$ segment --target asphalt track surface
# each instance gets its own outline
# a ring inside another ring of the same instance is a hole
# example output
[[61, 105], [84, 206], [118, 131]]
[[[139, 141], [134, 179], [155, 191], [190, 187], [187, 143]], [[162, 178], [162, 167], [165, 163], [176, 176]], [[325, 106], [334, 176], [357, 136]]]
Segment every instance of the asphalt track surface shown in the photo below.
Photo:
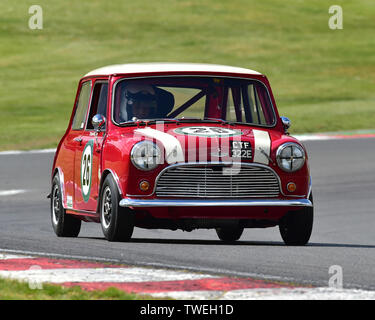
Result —
[[[220, 274], [260, 278], [321, 286], [328, 286], [328, 281], [336, 272], [330, 273], [339, 266], [342, 271], [344, 288], [375, 290], [375, 138], [361, 139], [311, 141], [304, 142], [309, 154], [312, 177], [315, 208], [315, 217], [313, 233], [308, 245], [303, 247], [290, 247], [283, 245], [278, 228], [258, 229], [246, 229], [240, 241], [232, 245], [223, 244], [218, 239], [214, 230], [201, 229], [191, 232], [160, 230], [147, 230], [136, 228], [131, 241], [127, 243], [109, 243], [103, 237], [100, 225], [95, 223], [83, 223], [79, 238], [57, 238], [53, 231], [50, 220], [49, 201], [46, 197], [50, 190], [50, 172], [54, 153], [44, 153], [0, 154], [0, 251], [45, 254], [57, 257], [68, 257], [117, 262], [127, 264], [192, 270]], [[20, 193], [7, 193], [8, 190], [25, 190]]]

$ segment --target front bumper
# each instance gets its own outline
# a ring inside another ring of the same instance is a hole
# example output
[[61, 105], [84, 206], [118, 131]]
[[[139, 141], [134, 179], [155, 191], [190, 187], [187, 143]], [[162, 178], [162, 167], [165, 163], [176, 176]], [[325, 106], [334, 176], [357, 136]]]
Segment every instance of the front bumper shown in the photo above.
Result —
[[281, 199], [267, 199], [245, 200], [195, 200], [188, 200], [180, 199], [176, 200], [164, 199], [139, 199], [125, 198], [120, 201], [119, 206], [124, 207], [144, 208], [157, 207], [235, 207], [239, 206], [246, 207], [312, 207], [313, 205], [311, 201], [307, 199], [279, 200]]

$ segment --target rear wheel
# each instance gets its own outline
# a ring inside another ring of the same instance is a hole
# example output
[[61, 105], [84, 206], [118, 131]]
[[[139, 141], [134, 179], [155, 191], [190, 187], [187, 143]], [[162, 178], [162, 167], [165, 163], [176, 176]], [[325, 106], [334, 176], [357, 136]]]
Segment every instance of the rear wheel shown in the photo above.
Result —
[[224, 241], [225, 242], [233, 242], [239, 240], [244, 230], [244, 228], [240, 227], [219, 227], [221, 228], [216, 228], [216, 232], [220, 240]]
[[129, 208], [123, 208], [119, 206], [120, 196], [116, 185], [112, 177], [109, 174], [105, 179], [101, 190], [100, 199], [100, 219], [103, 233], [106, 239], [110, 241], [130, 241], [134, 228], [134, 215]]
[[[313, 207], [307, 207], [297, 211], [289, 212], [281, 219], [279, 226], [280, 233], [283, 240], [286, 245], [302, 246], [307, 244], [310, 238], [312, 232], [313, 222]], [[312, 203], [313, 201], [312, 193], [309, 199]]]
[[51, 202], [51, 219], [53, 228], [57, 236], [62, 237], [77, 237], [80, 231], [82, 221], [66, 213], [66, 211], [63, 207], [63, 202], [61, 189], [59, 176], [56, 174], [53, 179], [52, 185]]

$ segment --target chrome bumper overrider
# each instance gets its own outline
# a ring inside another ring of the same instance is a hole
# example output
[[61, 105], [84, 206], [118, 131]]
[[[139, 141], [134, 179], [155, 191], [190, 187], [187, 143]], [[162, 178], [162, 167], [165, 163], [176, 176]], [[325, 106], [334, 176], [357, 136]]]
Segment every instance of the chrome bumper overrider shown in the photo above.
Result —
[[177, 200], [159, 199], [133, 199], [127, 198], [121, 200], [119, 204], [122, 207], [191, 207], [232, 207], [240, 206], [259, 207], [283, 207], [294, 206], [307, 207], [311, 207], [314, 205], [307, 199], [283, 200], [271, 199], [243, 200], [187, 200], [181, 199]]

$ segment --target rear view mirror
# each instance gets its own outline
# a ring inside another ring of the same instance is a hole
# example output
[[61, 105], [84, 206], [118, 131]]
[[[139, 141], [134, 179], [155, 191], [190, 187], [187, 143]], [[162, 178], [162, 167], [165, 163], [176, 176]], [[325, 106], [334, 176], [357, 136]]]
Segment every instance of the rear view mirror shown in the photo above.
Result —
[[94, 128], [97, 132], [102, 130], [105, 126], [106, 119], [105, 118], [102, 114], [96, 114], [92, 119], [92, 124]]
[[287, 132], [291, 125], [291, 122], [289, 118], [285, 117], [281, 117], [282, 122], [284, 127], [285, 132]]

